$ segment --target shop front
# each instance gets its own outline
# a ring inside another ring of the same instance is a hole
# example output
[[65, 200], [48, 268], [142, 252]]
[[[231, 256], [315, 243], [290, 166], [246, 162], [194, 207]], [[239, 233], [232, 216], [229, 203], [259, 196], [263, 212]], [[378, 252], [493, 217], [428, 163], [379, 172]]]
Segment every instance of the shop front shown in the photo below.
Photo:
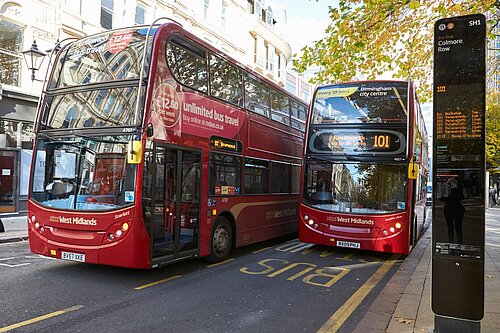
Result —
[[27, 208], [28, 184], [34, 134], [34, 122], [38, 100], [36, 96], [28, 95], [18, 92], [6, 91], [4, 86], [0, 100], [0, 216], [6, 214], [15, 214], [25, 212]]

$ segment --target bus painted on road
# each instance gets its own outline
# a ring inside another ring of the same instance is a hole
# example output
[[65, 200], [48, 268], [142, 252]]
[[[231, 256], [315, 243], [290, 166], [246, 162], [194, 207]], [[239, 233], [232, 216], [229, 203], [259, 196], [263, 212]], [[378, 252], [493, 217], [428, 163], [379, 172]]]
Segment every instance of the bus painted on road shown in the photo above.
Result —
[[428, 140], [424, 121], [412, 81], [366, 81], [343, 83], [318, 87], [315, 92], [308, 118], [302, 176], [299, 215], [299, 239], [304, 242], [334, 246], [405, 254], [409, 252], [423, 230], [426, 217], [426, 188], [428, 173]]
[[264, 77], [219, 51], [172, 21], [165, 19], [165, 23], [112, 30], [63, 44], [48, 74], [37, 115], [35, 146], [33, 155], [28, 208], [29, 241], [32, 252], [51, 257], [90, 263], [137, 268], [149, 268], [189, 258], [204, 257], [214, 262], [225, 260], [234, 248], [296, 232], [300, 173], [307, 105]]

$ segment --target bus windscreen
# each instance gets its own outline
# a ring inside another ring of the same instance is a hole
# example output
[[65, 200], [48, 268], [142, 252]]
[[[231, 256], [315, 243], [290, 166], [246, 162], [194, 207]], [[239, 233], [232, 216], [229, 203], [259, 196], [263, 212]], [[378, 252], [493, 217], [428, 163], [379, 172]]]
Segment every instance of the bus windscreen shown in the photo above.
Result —
[[139, 78], [145, 43], [146, 29], [138, 29], [136, 30], [128, 29], [104, 33], [81, 39], [71, 44], [62, 51], [56, 68], [53, 74], [51, 89], [82, 85], [87, 84], [109, 82], [118, 80], [135, 79]]
[[408, 87], [407, 83], [401, 82], [382, 82], [372, 81], [374, 82], [353, 83], [341, 85], [327, 86], [319, 88], [315, 97], [313, 112], [311, 119], [311, 125], [322, 124], [361, 123], [406, 123], [407, 119], [407, 95]]

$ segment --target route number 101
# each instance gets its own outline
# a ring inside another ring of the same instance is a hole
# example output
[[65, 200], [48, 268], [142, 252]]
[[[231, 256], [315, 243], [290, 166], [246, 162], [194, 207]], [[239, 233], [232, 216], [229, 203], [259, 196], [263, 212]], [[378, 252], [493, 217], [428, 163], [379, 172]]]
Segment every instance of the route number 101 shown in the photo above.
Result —
[[390, 144], [389, 135], [375, 135], [374, 138], [374, 148], [389, 148]]

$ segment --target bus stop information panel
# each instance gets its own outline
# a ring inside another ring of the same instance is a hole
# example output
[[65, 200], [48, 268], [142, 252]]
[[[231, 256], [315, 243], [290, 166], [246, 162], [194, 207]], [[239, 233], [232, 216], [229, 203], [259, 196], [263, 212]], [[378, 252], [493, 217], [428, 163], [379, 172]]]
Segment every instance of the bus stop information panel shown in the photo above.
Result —
[[434, 28], [434, 91], [433, 98], [434, 128], [433, 163], [432, 290], [432, 309], [436, 315], [476, 321], [482, 319], [484, 312], [484, 272], [485, 188], [485, 51], [486, 23], [484, 15], [470, 15], [444, 19], [437, 21]]

